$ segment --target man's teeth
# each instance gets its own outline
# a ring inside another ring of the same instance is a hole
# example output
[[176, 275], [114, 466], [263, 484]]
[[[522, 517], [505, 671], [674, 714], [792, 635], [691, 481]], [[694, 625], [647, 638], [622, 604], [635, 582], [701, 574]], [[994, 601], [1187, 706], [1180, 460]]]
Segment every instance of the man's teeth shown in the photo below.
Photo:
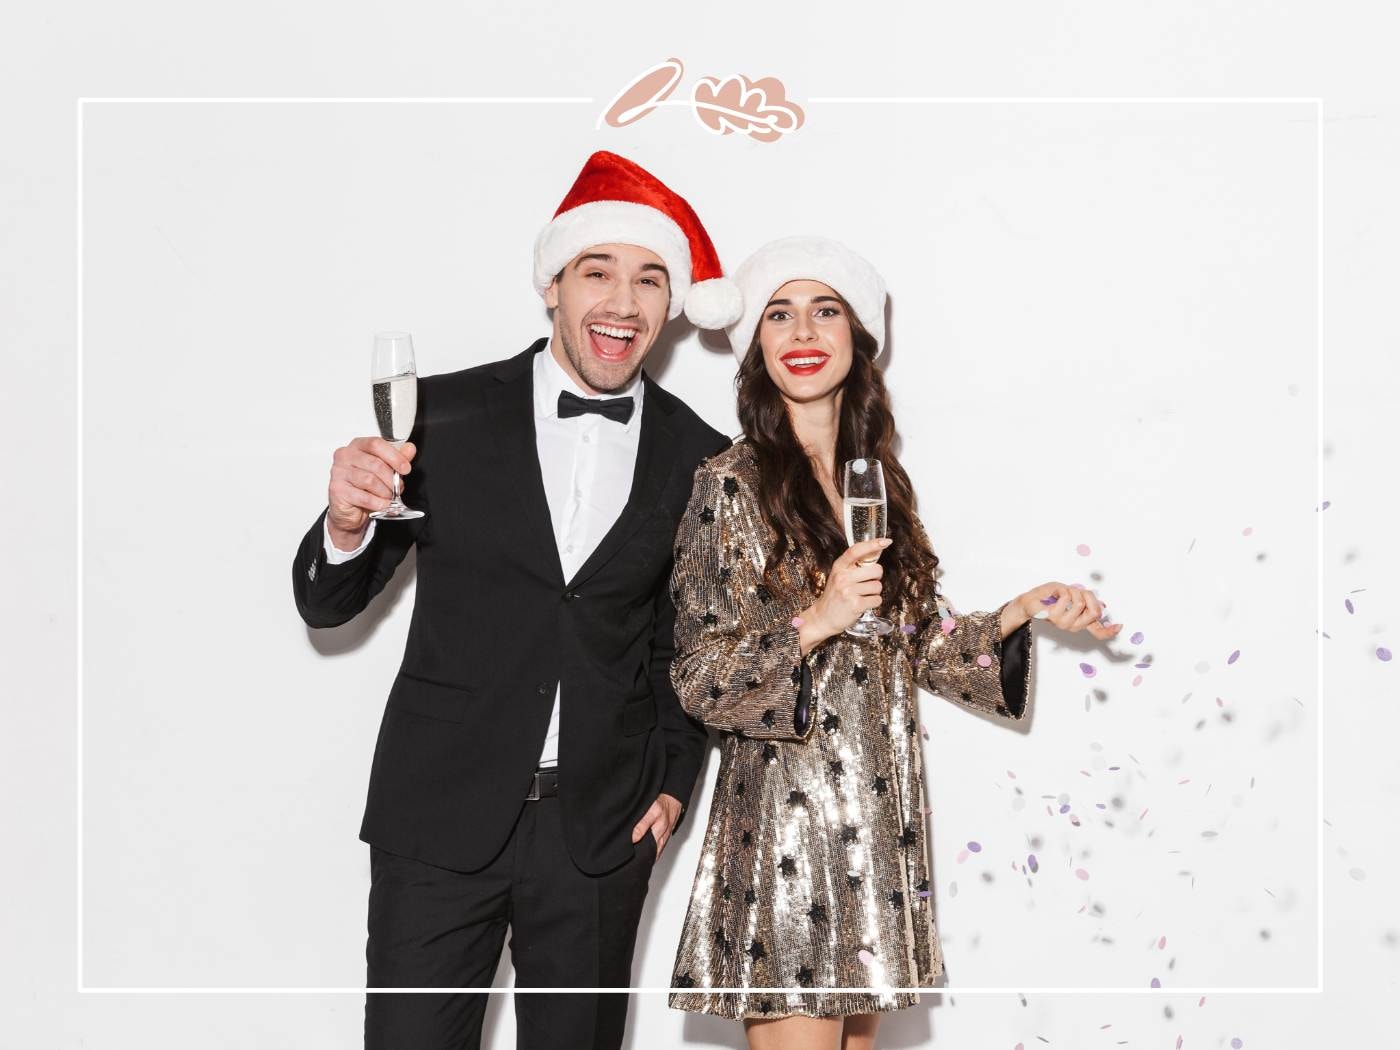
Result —
[[817, 357], [786, 358], [785, 363], [791, 366], [798, 367], [804, 367], [819, 364], [825, 360], [825, 356], [815, 356]]
[[618, 328], [597, 324], [589, 324], [590, 331], [614, 338], [630, 340], [636, 336], [636, 330], [625, 328]]

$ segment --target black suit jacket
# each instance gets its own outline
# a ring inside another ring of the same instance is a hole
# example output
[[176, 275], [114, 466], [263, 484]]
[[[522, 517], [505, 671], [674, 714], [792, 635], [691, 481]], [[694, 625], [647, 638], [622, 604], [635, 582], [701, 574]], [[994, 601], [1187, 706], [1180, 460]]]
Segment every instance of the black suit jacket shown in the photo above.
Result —
[[506, 840], [524, 803], [560, 684], [560, 800], [570, 855], [581, 870], [595, 874], [620, 866], [633, 855], [630, 830], [661, 791], [687, 803], [704, 756], [705, 732], [682, 711], [670, 682], [675, 610], [668, 590], [675, 534], [689, 497], [694, 467], [730, 442], [647, 376], [636, 465], [628, 502], [615, 523], [572, 580], [563, 579], [537, 455], [533, 411], [533, 358], [549, 345], [543, 338], [512, 359], [419, 380], [414, 466], [404, 480], [404, 502], [427, 511], [421, 520], [379, 523], [369, 550], [341, 565], [326, 562], [321, 515], [304, 536], [293, 563], [293, 586], [298, 612], [311, 627], [332, 627], [350, 620], [382, 589], [413, 543], [418, 547], [416, 597], [403, 659], [380, 725], [360, 838], [390, 852], [465, 872], [489, 864]]

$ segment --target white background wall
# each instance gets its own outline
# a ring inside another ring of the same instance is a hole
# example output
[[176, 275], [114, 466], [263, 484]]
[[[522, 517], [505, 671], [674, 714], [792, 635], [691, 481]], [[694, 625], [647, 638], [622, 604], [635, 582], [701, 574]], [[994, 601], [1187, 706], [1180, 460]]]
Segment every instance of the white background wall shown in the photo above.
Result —
[[[1170, 77], [1154, 49], [1184, 44], [1185, 25], [1115, 7], [1110, 22], [1016, 23], [1015, 40], [1125, 40], [1104, 65], [1007, 49], [1002, 24], [847, 25], [831, 16], [730, 42], [718, 31], [586, 19], [566, 30], [526, 11], [487, 44], [480, 13], [449, 18], [428, 41], [412, 20], [336, 23], [284, 12], [277, 33], [236, 20], [196, 31], [183, 11], [70, 14], [39, 31], [17, 67], [26, 84], [6, 165], [11, 440], [45, 436], [23, 485], [39, 516], [11, 519], [23, 598], [4, 612], [17, 700], [4, 775], [12, 807], [19, 1045], [355, 1045], [359, 996], [75, 996], [75, 621], [74, 94], [590, 94], [581, 107], [94, 105], [86, 110], [84, 457], [84, 976], [89, 985], [347, 986], [361, 981], [365, 848], [354, 840], [375, 723], [398, 656], [412, 589], [336, 637], [305, 632], [285, 592], [292, 545], [319, 508], [330, 448], [367, 427], [366, 348], [375, 327], [411, 327], [425, 374], [514, 353], [547, 325], [527, 282], [529, 244], [589, 149], [608, 145], [651, 165], [694, 201], [731, 264], [767, 237], [807, 227], [848, 239], [879, 264], [893, 289], [891, 380], [922, 507], [960, 607], [988, 607], [1044, 578], [1101, 579], [1114, 614], [1148, 637], [1109, 656], [1042, 638], [1031, 732], [1008, 732], [926, 697], [938, 914], [955, 985], [1310, 985], [1314, 979], [1321, 851], [1327, 996], [1102, 996], [961, 997], [906, 1012], [888, 1025], [889, 1045], [1103, 1044], [1120, 1038], [1311, 1045], [1340, 1004], [1359, 1035], [1376, 981], [1393, 988], [1397, 921], [1382, 875], [1396, 848], [1376, 834], [1397, 790], [1392, 766], [1371, 786], [1392, 724], [1390, 668], [1374, 660], [1395, 563], [1377, 531], [1392, 498], [1365, 463], [1367, 412], [1393, 380], [1394, 321], [1364, 312], [1387, 282], [1394, 205], [1368, 194], [1394, 159], [1393, 108], [1369, 92], [1362, 62], [1337, 67], [1327, 129], [1327, 536], [1323, 539], [1327, 790], [1318, 840], [1315, 533], [1315, 125], [1311, 106], [1014, 105], [865, 109], [808, 102], [809, 126], [777, 147], [709, 138], [675, 109], [608, 136], [591, 130], [596, 110], [631, 73], [683, 45], [690, 73], [778, 74], [798, 99], [840, 94], [1312, 94], [1326, 87], [1267, 60], [1251, 75], [1235, 59], [1259, 22], [1232, 22]], [[657, 870], [636, 979], [664, 985], [698, 845], [697, 822]], [[686, 332], [656, 371], [721, 428], [732, 429], [726, 354]], [[651, 995], [634, 1009], [633, 1046], [734, 1045], [737, 1027], [673, 1014]], [[601, 70], [591, 55], [630, 32], [635, 55]], [[512, 1045], [509, 1001], [499, 1000], [489, 1045]], [[1011, 868], [1035, 837], [1042, 871], [1029, 882]], [[1269, 20], [1299, 51], [1312, 26]], [[1044, 807], [1065, 791], [1082, 827]], [[865, 58], [817, 61], [838, 40]], [[960, 866], [955, 856], [974, 837], [985, 850]], [[1130, 655], [1154, 660], [1135, 688]]]

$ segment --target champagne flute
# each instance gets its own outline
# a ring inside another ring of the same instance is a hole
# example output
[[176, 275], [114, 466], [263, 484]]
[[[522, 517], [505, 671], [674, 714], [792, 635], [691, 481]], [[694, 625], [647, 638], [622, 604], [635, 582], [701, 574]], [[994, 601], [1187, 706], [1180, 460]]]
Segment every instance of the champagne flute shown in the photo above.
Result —
[[[375, 418], [382, 438], [398, 448], [408, 439], [415, 422], [417, 403], [417, 375], [411, 336], [408, 332], [381, 332], [375, 334], [372, 361], [372, 387]], [[370, 518], [387, 521], [416, 519], [425, 516], [423, 511], [407, 507], [401, 500], [401, 478], [395, 471], [392, 501], [387, 509], [370, 512]]]
[[[844, 474], [844, 520], [847, 539], [850, 545], [888, 536], [887, 499], [881, 464], [875, 459], [858, 458], [846, 462]], [[894, 625], [887, 619], [876, 615], [869, 609], [844, 632], [858, 638], [868, 638], [888, 634]], [[866, 563], [877, 560], [878, 556], [866, 559]]]

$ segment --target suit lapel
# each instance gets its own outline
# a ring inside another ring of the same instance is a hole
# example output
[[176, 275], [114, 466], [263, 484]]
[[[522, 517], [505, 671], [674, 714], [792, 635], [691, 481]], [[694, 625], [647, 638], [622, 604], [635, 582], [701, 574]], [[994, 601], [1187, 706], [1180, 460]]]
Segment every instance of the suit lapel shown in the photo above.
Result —
[[[514, 501], [519, 513], [504, 513], [501, 523], [501, 540], [508, 547], [524, 546], [523, 559], [528, 566], [542, 570], [551, 582], [562, 588], [563, 576], [539, 463], [534, 418], [533, 385], [533, 356], [547, 345], [547, 339], [541, 339], [525, 352], [501, 363], [494, 372], [501, 384], [485, 409], [488, 436], [495, 444], [500, 457], [500, 476], [493, 480], [505, 501]], [[480, 495], [493, 503], [496, 493]]]
[[674, 467], [675, 459], [667, 452], [674, 447], [671, 406], [664, 403], [661, 390], [644, 374], [646, 392], [642, 406], [641, 429], [633, 478], [627, 502], [612, 526], [569, 583], [569, 587], [577, 586], [593, 575], [618, 553], [626, 542], [641, 526], [658, 505], [660, 497]]

